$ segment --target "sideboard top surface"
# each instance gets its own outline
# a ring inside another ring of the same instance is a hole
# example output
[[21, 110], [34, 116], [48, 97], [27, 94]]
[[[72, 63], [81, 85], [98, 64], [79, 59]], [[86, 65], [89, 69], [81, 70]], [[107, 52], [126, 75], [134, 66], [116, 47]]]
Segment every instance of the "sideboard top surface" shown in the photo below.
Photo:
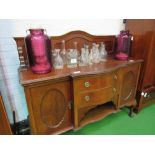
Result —
[[67, 68], [66, 66], [62, 69], [53, 69], [50, 73], [44, 74], [34, 74], [31, 70], [30, 68], [25, 70], [19, 70], [20, 83], [24, 85], [30, 84], [38, 82], [46, 81], [50, 80], [54, 80], [62, 78], [68, 78], [70, 77], [75, 78], [81, 76], [87, 75], [100, 74], [110, 72], [118, 69], [122, 67], [124, 67], [131, 64], [138, 63], [142, 62], [142, 60], [136, 60], [130, 59], [127, 61], [120, 61], [115, 59], [109, 56], [106, 62], [101, 62], [97, 64], [93, 64], [88, 66], [84, 66], [80, 67], [80, 66], [73, 68]]

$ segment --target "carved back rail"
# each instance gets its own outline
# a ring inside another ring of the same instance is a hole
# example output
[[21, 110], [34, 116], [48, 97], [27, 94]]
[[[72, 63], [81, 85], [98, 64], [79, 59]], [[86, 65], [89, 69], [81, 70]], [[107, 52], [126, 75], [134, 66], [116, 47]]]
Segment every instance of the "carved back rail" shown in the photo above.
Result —
[[[85, 43], [86, 44], [89, 45], [89, 48], [92, 48], [92, 43], [96, 43], [101, 44], [99, 43], [104, 42], [105, 44], [106, 49], [108, 53], [109, 54], [113, 54], [115, 50], [115, 41], [116, 37], [114, 35], [102, 36], [98, 36], [92, 35], [86, 32], [82, 31], [74, 31], [70, 32], [60, 36], [51, 36], [50, 38], [51, 42], [52, 50], [55, 49], [59, 48], [60, 50], [62, 47], [62, 40], [66, 41], [65, 42], [65, 45], [66, 49], [73, 49], [74, 47], [74, 42], [77, 42], [77, 47], [80, 52], [81, 50], [81, 49]], [[18, 37], [14, 38], [16, 42], [17, 46], [18, 54], [19, 54], [20, 66], [21, 69], [25, 69], [25, 68], [29, 67], [29, 63], [27, 54], [26, 49], [24, 38], [25, 37]]]

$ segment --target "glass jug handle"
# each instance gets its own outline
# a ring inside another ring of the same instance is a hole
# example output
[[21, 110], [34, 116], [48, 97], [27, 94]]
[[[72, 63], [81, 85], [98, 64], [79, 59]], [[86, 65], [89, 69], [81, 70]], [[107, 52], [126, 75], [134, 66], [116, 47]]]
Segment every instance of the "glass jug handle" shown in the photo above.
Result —
[[28, 35], [29, 28], [28, 30], [27, 28], [26, 33]]
[[44, 29], [44, 32], [47, 36], [47, 31], [48, 30]]

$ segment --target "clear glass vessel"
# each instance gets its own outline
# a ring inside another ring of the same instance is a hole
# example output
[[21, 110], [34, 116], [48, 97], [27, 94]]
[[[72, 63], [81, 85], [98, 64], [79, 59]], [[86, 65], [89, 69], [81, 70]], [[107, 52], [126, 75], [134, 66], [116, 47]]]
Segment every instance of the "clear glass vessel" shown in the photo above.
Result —
[[89, 46], [88, 45], [84, 45], [84, 48], [81, 48], [81, 54], [80, 59], [79, 66], [84, 66], [88, 65], [89, 61]]
[[68, 64], [67, 63], [67, 52], [65, 46], [65, 40], [62, 40], [62, 48], [60, 54], [63, 60], [64, 65]]
[[99, 48], [99, 44], [93, 43], [92, 47], [92, 51], [93, 63], [99, 63], [100, 61], [100, 57]]
[[93, 52], [92, 51], [94, 50], [90, 49], [90, 52], [88, 58], [88, 64], [91, 65], [93, 64]]
[[102, 42], [101, 42], [99, 50], [100, 54], [100, 61], [106, 61], [107, 56], [107, 52], [105, 48], [105, 44]]
[[78, 55], [77, 51], [73, 49], [69, 49], [67, 53], [67, 66], [68, 68], [72, 68], [77, 67], [78, 61]]
[[63, 61], [63, 60], [61, 56], [60, 55], [60, 49], [55, 49], [54, 52], [55, 50], [54, 54], [53, 63], [54, 68], [57, 69], [63, 69], [63, 64], [64, 66]]
[[79, 58], [79, 52], [77, 48], [77, 42], [75, 42], [73, 43], [74, 47], [73, 49], [68, 49], [67, 56], [67, 67], [71, 68], [76, 67], [77, 67], [78, 62]]

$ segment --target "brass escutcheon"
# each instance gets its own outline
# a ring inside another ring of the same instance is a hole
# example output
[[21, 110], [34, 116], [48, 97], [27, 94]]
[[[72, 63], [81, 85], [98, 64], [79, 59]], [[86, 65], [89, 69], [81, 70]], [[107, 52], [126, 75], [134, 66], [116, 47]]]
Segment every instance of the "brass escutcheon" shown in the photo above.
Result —
[[85, 101], [89, 101], [90, 100], [90, 96], [85, 96]]
[[117, 80], [117, 76], [115, 74], [113, 78], [115, 79], [113, 80]]
[[90, 88], [90, 83], [88, 81], [84, 83], [84, 86], [88, 88], [89, 86]]

